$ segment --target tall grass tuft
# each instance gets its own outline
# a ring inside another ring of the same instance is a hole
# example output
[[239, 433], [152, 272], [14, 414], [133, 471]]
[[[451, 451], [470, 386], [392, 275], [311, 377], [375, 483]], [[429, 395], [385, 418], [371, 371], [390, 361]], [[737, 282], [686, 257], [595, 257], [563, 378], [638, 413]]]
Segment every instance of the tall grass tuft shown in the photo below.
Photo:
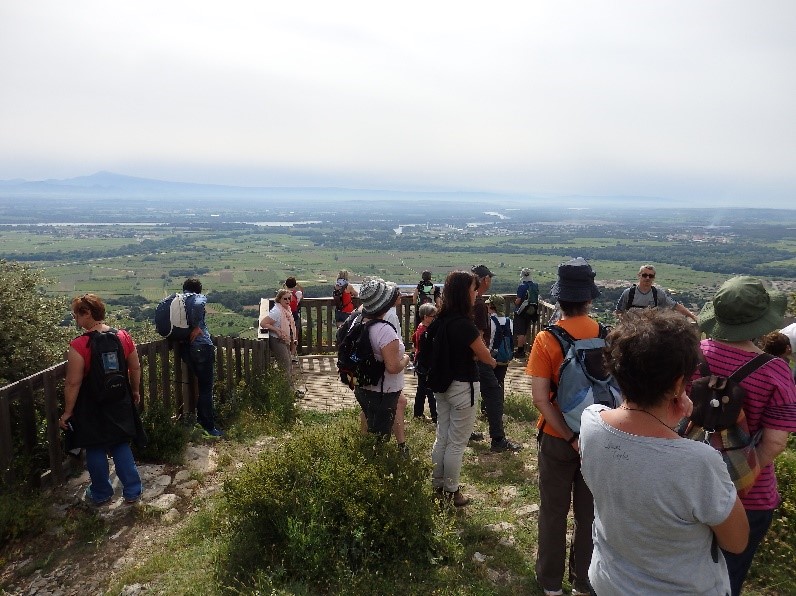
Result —
[[142, 422], [148, 438], [147, 447], [141, 448], [133, 444], [133, 450], [136, 457], [146, 461], [154, 461], [172, 463], [181, 463], [189, 438], [189, 431], [179, 419], [175, 417], [165, 403], [159, 400], [152, 400], [142, 415]]
[[22, 536], [42, 532], [46, 526], [48, 513], [45, 499], [41, 493], [25, 490], [19, 487], [12, 488], [6, 491], [0, 486], [0, 548], [9, 541]]
[[343, 581], [363, 572], [374, 571], [381, 575], [427, 568], [451, 551], [447, 545], [451, 530], [450, 521], [433, 506], [430, 493], [429, 466], [425, 460], [405, 458], [392, 442], [380, 443], [373, 435], [361, 436], [355, 424], [349, 421], [336, 421], [333, 425], [306, 429], [289, 439], [275, 451], [263, 455], [224, 485], [230, 533], [226, 551], [219, 564], [219, 580], [222, 585], [254, 585], [260, 583], [264, 575], [276, 581], [302, 581], [326, 591]]
[[256, 436], [273, 428], [282, 429], [291, 425], [296, 419], [298, 415], [294, 392], [284, 374], [276, 368], [270, 368], [263, 373], [252, 378], [248, 384], [243, 382], [217, 404], [217, 412], [220, 423], [230, 438], [239, 439]]

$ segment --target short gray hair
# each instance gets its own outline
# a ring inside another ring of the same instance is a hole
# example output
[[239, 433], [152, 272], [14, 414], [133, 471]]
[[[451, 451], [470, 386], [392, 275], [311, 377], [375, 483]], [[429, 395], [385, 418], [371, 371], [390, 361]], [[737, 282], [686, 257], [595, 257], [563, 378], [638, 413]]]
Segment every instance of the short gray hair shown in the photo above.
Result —
[[420, 305], [418, 309], [418, 313], [421, 319], [427, 316], [435, 316], [437, 313], [437, 309], [435, 305], [431, 303], [425, 303]]

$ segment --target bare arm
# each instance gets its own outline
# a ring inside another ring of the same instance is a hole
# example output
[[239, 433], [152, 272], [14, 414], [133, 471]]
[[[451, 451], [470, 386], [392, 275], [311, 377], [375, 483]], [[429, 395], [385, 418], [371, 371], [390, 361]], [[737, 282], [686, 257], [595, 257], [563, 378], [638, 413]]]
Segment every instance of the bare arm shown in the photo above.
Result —
[[358, 297], [358, 292], [350, 283], [349, 285], [345, 287], [352, 297]]
[[681, 304], [677, 303], [675, 307], [674, 306], [675, 310], [684, 316], [696, 322], [696, 317], [691, 311]]
[[409, 362], [409, 357], [407, 354], [399, 355], [399, 340], [397, 338], [381, 348], [381, 353], [385, 366], [385, 370], [391, 374], [397, 374], [403, 371], [406, 366]]
[[260, 327], [268, 330], [274, 334], [277, 339], [281, 339], [281, 333], [279, 328], [275, 320], [267, 315], [261, 319], [260, 323]]
[[476, 359], [494, 368], [497, 366], [497, 361], [492, 356], [481, 335], [469, 345], [475, 355]]
[[128, 374], [130, 382], [133, 402], [137, 405], [140, 401], [140, 391], [141, 369], [140, 362], [136, 348], [127, 356]]
[[59, 426], [65, 430], [67, 427], [65, 422], [72, 416], [81, 384], [82, 384], [85, 362], [83, 358], [74, 348], [70, 346], [67, 357], [67, 366], [64, 389], [64, 412], [59, 421]]
[[786, 449], [789, 433], [785, 431], [768, 428], [764, 428], [761, 440], [756, 449], [759, 462], [761, 467], [763, 467], [774, 461], [775, 458]]
[[734, 506], [726, 520], [719, 524], [711, 527], [716, 537], [719, 546], [723, 549], [732, 553], [738, 554], [744, 551], [747, 545], [749, 536], [749, 526], [748, 519], [740, 499], [736, 496]]
[[[558, 434], [566, 440], [574, 434], [565, 421], [559, 409], [554, 406], [550, 401], [550, 394], [551, 384], [550, 379], [544, 377], [532, 376], [532, 396], [533, 404], [544, 417], [546, 423], [550, 425]], [[575, 451], [579, 450], [579, 445], [577, 440], [571, 443]]]

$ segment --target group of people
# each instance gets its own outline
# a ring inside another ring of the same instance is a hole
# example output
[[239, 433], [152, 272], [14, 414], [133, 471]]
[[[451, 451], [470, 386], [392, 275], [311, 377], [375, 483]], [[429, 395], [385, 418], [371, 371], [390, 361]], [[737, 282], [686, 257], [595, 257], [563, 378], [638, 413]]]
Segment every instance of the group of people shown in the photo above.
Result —
[[[764, 350], [754, 341], [781, 327], [786, 305], [785, 296], [750, 277], [730, 278], [696, 316], [667, 297], [658, 287], [653, 290], [654, 268], [646, 264], [640, 268], [638, 285], [625, 291], [617, 304], [618, 323], [605, 337], [604, 364], [618, 384], [623, 401], [616, 409], [594, 404], [584, 410], [577, 433], [570, 428], [554, 398], [564, 355], [550, 330], [541, 331], [534, 340], [526, 370], [531, 377], [533, 402], [539, 411], [538, 458], [540, 500], [536, 578], [546, 596], [561, 595], [566, 566], [573, 594], [738, 594], [779, 502], [773, 461], [786, 447], [788, 434], [796, 430], [796, 386], [786, 360], [773, 358], [739, 382], [746, 393], [743, 408], [751, 435], [760, 437], [755, 449], [762, 470], [751, 488], [740, 497], [721, 454], [709, 445], [681, 437], [674, 429], [681, 420], [691, 415], [690, 383], [701, 376], [698, 364], [705, 361], [712, 375], [728, 377]], [[601, 327], [589, 316], [592, 300], [600, 294], [592, 267], [580, 257], [561, 264], [551, 294], [562, 314], [556, 324], [576, 339], [597, 338]], [[567, 546], [567, 516], [571, 507], [575, 527]], [[708, 337], [700, 341], [698, 330]]]
[[[554, 333], [545, 329], [534, 337], [525, 372], [531, 377], [532, 400], [539, 413], [537, 438], [540, 502], [535, 576], [546, 596], [561, 595], [566, 567], [573, 594], [676, 593], [739, 594], [755, 553], [767, 531], [780, 501], [773, 464], [796, 428], [796, 386], [788, 364], [796, 327], [780, 329], [787, 298], [750, 276], [728, 279], [696, 316], [653, 284], [655, 268], [646, 264], [639, 269], [637, 284], [624, 292], [617, 303], [618, 323], [605, 337], [604, 363], [621, 390], [621, 406], [611, 409], [600, 404], [585, 408], [578, 431], [571, 429], [555, 399], [564, 353]], [[507, 322], [506, 302], [496, 294], [485, 300], [494, 276], [486, 264], [447, 274], [442, 292], [419, 287], [432, 279], [425, 273], [416, 293], [430, 294], [419, 306], [415, 347], [433, 326], [450, 373], [448, 385], [435, 391], [419, 379], [413, 415], [422, 418], [427, 400], [437, 430], [431, 453], [434, 494], [460, 508], [470, 502], [460, 483], [463, 454], [481, 407], [488, 421], [492, 452], [517, 451], [523, 447], [507, 438], [503, 424], [503, 372], [495, 355], [495, 331]], [[87, 294], [72, 299], [72, 314], [84, 333], [70, 343], [61, 427], [69, 432], [71, 446], [85, 448], [90, 481], [84, 498], [94, 506], [109, 502], [115, 493], [109, 479], [108, 456], [113, 458], [125, 502], [135, 503], [144, 491], [129, 444], [143, 433], [135, 405], [140, 401], [140, 363], [130, 334], [105, 325], [105, 305], [97, 295]], [[394, 437], [405, 452], [403, 376], [409, 362], [395, 309], [402, 297], [397, 285], [375, 277], [365, 279], [357, 293], [350, 283], [342, 284], [347, 318], [362, 316], [375, 357], [384, 363], [385, 374], [378, 384], [356, 387], [363, 431]], [[699, 363], [704, 360], [712, 374], [727, 377], [764, 351], [777, 355], [739, 382], [746, 393], [744, 411], [750, 434], [759, 438], [755, 448], [761, 471], [751, 488], [739, 496], [720, 453], [706, 444], [680, 437], [674, 427], [691, 414], [690, 383], [700, 376]], [[560, 264], [551, 295], [561, 313], [555, 324], [576, 340], [600, 337], [603, 328], [590, 315], [591, 303], [600, 294], [591, 265], [580, 257]], [[214, 349], [205, 321], [205, 298], [198, 278], [184, 282], [183, 291], [195, 295], [189, 316], [191, 332], [180, 353], [198, 380], [197, 422], [207, 437], [219, 437], [213, 405]], [[301, 300], [301, 287], [290, 278], [261, 324], [271, 332], [273, 354], [288, 370], [301, 326], [291, 305]], [[95, 379], [110, 367], [126, 379], [125, 399], [106, 399]], [[111, 337], [112, 351], [97, 356], [96, 340]], [[521, 271], [521, 285], [529, 293], [530, 271]], [[569, 509], [575, 525], [567, 545]], [[518, 289], [515, 309], [525, 300]], [[352, 296], [358, 296], [361, 306], [355, 311]]]

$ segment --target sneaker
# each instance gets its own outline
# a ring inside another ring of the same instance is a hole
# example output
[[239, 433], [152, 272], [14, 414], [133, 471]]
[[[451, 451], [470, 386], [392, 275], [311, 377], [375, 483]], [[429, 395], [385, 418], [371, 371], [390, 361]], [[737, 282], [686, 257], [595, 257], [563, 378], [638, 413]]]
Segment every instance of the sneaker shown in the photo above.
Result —
[[139, 502], [143, 494], [143, 491], [134, 497], [129, 497], [131, 498], [125, 497], [124, 500], [125, 504], [130, 505], [131, 505], [135, 504]]
[[93, 507], [100, 507], [107, 504], [112, 500], [112, 496], [105, 499], [101, 501], [96, 501], [93, 497], [90, 486], [86, 488], [83, 497], [83, 502]]
[[522, 446], [509, 440], [505, 436], [501, 440], [492, 443], [490, 451], [498, 453], [508, 451], [517, 452], [521, 450]]
[[472, 441], [480, 441], [484, 440], [484, 434], [480, 432], [472, 432], [469, 440]]
[[464, 507], [470, 503], [471, 499], [461, 493], [460, 489], [458, 489], [454, 492], [444, 491], [444, 498], [452, 502], [455, 507]]
[[199, 431], [203, 438], [210, 439], [215, 439], [223, 437], [223, 432], [217, 428], [213, 428], [209, 430], [197, 423], [195, 429]]

